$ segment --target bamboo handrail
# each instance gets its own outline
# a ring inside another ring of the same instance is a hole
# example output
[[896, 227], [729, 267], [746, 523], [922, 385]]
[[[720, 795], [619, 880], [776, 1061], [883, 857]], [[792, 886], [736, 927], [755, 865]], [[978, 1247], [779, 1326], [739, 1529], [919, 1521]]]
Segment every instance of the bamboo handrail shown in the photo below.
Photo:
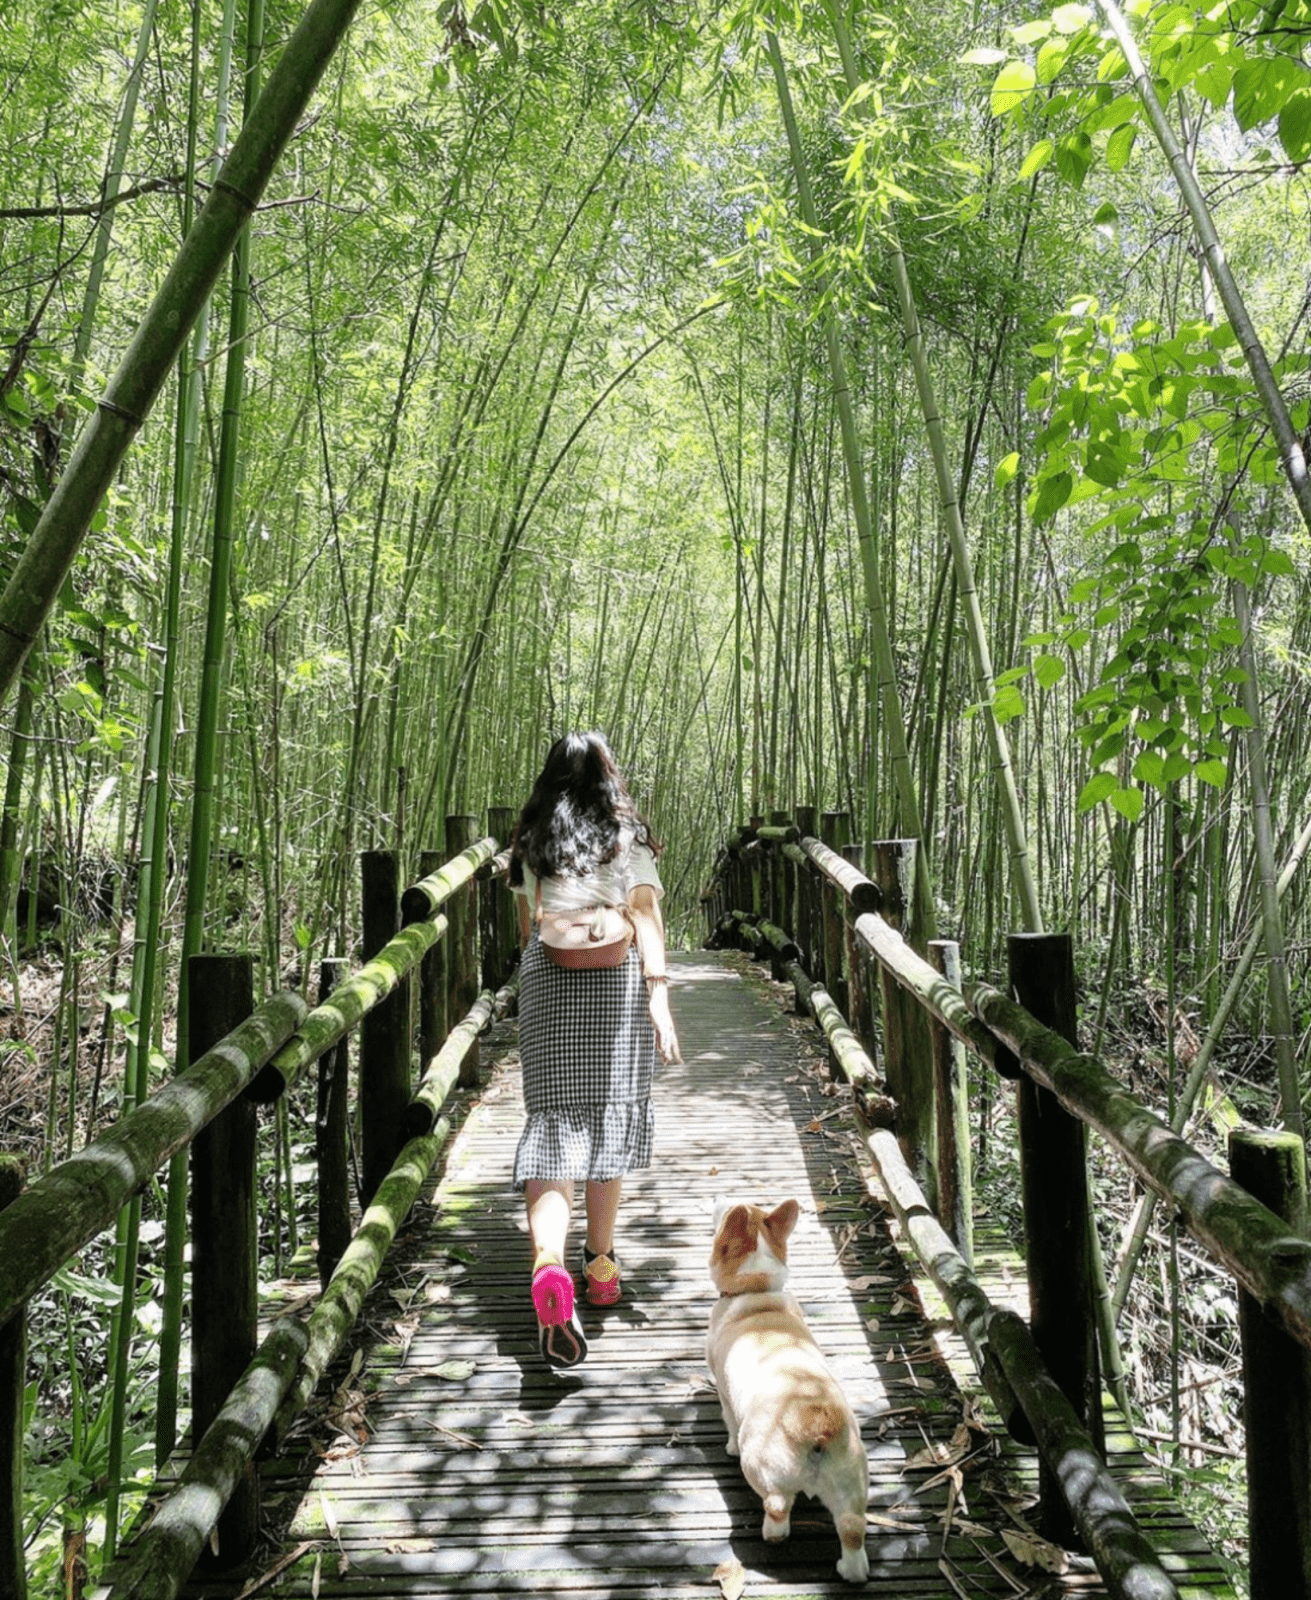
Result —
[[4, 1323], [72, 1255], [112, 1223], [125, 1204], [174, 1153], [184, 1148], [218, 1112], [235, 1099], [307, 1014], [304, 1000], [286, 991], [267, 999], [243, 1024], [94, 1141], [32, 1184], [0, 1216], [0, 1324]]

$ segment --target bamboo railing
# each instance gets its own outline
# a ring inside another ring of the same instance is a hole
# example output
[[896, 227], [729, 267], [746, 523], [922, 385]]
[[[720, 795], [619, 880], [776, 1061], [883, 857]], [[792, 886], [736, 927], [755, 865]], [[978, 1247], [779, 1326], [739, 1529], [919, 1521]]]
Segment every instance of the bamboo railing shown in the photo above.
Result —
[[[96, 1593], [105, 1600], [172, 1600], [208, 1547], [223, 1568], [238, 1565], [255, 1549], [259, 1510], [258, 1454], [267, 1441], [281, 1439], [343, 1344], [396, 1234], [451, 1131], [443, 1109], [456, 1086], [477, 1086], [477, 1037], [516, 1003], [517, 935], [510, 898], [499, 885], [509, 859], [469, 816], [446, 818], [447, 859], [425, 855], [421, 880], [398, 894], [398, 857], [391, 851], [362, 856], [365, 963], [351, 974], [341, 959], [324, 962], [320, 1002], [311, 1010], [298, 994], [284, 993], [252, 1006], [253, 962], [243, 955], [192, 958], [191, 1065], [91, 1144], [24, 1189], [12, 1163], [0, 1163], [0, 1596], [26, 1600], [22, 1518], [22, 1419], [25, 1305], [74, 1254], [114, 1223], [120, 1210], [176, 1152], [190, 1147], [192, 1183], [192, 1448], [177, 1485], [142, 1532], [122, 1550]], [[256, 1106], [276, 1100], [315, 1062], [319, 1073], [316, 1129], [320, 1295], [307, 1318], [281, 1317], [257, 1344]], [[347, 1142], [347, 1039], [357, 1033], [362, 1217], [353, 1225]], [[488, 820], [504, 829], [509, 813], [500, 808]]]
[[[1010, 940], [1007, 995], [982, 982], [961, 989], [959, 951], [951, 940], [920, 944], [905, 919], [913, 902], [914, 840], [874, 843], [870, 877], [860, 869], [843, 814], [801, 809], [739, 830], [721, 851], [703, 901], [711, 943], [733, 943], [768, 961], [826, 1033], [833, 1072], [848, 1081], [867, 1130], [866, 1143], [904, 1232], [943, 1297], [1003, 1422], [1014, 1436], [1038, 1445], [1042, 1529], [1057, 1543], [1082, 1545], [1120, 1600], [1165, 1600], [1179, 1591], [1130, 1511], [1104, 1462], [1102, 1381], [1122, 1395], [1110, 1314], [1098, 1306], [1086, 1150], [1090, 1130], [1171, 1208], [1211, 1260], [1238, 1283], [1244, 1376], [1251, 1597], [1272, 1600], [1311, 1591], [1311, 1239], [1306, 1230], [1305, 1153], [1296, 1137], [1239, 1128], [1230, 1137], [1231, 1174], [1224, 1174], [1076, 1044], [1072, 942], [1065, 934], [1015, 935]], [[1031, 1323], [991, 1303], [972, 1270], [967, 1051], [1015, 1081]]]

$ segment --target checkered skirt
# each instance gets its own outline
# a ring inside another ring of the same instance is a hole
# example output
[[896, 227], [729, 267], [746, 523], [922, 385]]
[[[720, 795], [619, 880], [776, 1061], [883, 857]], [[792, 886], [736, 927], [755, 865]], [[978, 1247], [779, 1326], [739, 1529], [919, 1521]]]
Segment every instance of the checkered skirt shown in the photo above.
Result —
[[519, 1001], [519, 1043], [526, 1122], [514, 1159], [514, 1184], [520, 1190], [528, 1178], [609, 1180], [651, 1164], [655, 1124], [650, 1098], [655, 1062], [655, 1043], [638, 953], [633, 946], [622, 965], [610, 969], [570, 970], [556, 966], [544, 952], [535, 930], [521, 960]]

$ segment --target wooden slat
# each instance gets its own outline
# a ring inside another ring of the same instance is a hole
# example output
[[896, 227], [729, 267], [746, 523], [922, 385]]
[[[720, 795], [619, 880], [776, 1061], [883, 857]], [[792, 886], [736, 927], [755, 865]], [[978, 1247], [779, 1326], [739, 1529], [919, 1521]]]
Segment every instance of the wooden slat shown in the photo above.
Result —
[[[772, 1204], [795, 1194], [804, 1210], [791, 1250], [792, 1284], [860, 1419], [871, 1462], [870, 1593], [905, 1600], [987, 1600], [1041, 1587], [1045, 1596], [1106, 1593], [1087, 1567], [1045, 1588], [1010, 1556], [1000, 1536], [1035, 1498], [1035, 1458], [997, 1436], [979, 1436], [946, 1530], [949, 1484], [906, 1464], [930, 1441], [949, 1441], [963, 1411], [951, 1340], [925, 1322], [918, 1287], [869, 1186], [846, 1102], [829, 1092], [811, 1028], [784, 1016], [734, 954], [673, 957], [673, 1002], [687, 1061], [657, 1075], [657, 1166], [628, 1178], [616, 1239], [624, 1267], [625, 1301], [610, 1312], [583, 1310], [592, 1349], [583, 1366], [558, 1375], [540, 1364], [528, 1291], [529, 1256], [521, 1202], [507, 1181], [522, 1115], [510, 1028], [496, 1031], [485, 1059], [502, 1054], [490, 1086], [453, 1144], [434, 1204], [416, 1217], [393, 1253], [393, 1274], [367, 1305], [366, 1363], [344, 1394], [353, 1439], [324, 1410], [269, 1469], [266, 1496], [287, 1552], [306, 1547], [266, 1591], [272, 1595], [344, 1600], [535, 1594], [706, 1600], [720, 1562], [741, 1560], [749, 1597], [850, 1594], [835, 1570], [839, 1542], [823, 1507], [802, 1502], [786, 1545], [763, 1544], [759, 1503], [724, 1450], [724, 1429], [704, 1365], [704, 1332], [714, 1296], [706, 1271], [714, 1197], [722, 1192]], [[1123, 1432], [1122, 1487], [1186, 1596], [1231, 1597], [1221, 1566]], [[1023, 1296], [1023, 1278], [996, 1235], [981, 1229], [979, 1266], [993, 1296]], [[235, 1600], [242, 1583], [208, 1580], [189, 1589], [195, 1600]], [[473, 1363], [467, 1378], [439, 1375], [449, 1361]]]

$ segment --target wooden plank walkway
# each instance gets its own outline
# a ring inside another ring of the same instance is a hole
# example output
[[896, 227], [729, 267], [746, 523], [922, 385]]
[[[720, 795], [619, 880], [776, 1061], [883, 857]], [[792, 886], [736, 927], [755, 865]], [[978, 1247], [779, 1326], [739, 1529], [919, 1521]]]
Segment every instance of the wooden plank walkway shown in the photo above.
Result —
[[[394, 1268], [371, 1300], [356, 1367], [286, 1444], [267, 1507], [282, 1543], [237, 1580], [192, 1582], [194, 1600], [236, 1600], [246, 1580], [264, 1575], [263, 1595], [411, 1600], [437, 1596], [555, 1594], [643, 1599], [717, 1596], [740, 1562], [747, 1596], [812, 1596], [851, 1593], [835, 1572], [838, 1539], [822, 1506], [800, 1501], [786, 1545], [763, 1544], [759, 1503], [724, 1450], [724, 1430], [703, 1360], [703, 1338], [713, 1296], [706, 1270], [714, 1198], [722, 1192], [770, 1204], [795, 1194], [804, 1212], [791, 1248], [792, 1285], [861, 1419], [871, 1462], [868, 1593], [913, 1600], [1105, 1594], [1089, 1566], [1056, 1577], [1017, 1559], [1001, 1535], [1019, 1535], [1030, 1518], [1037, 1471], [1032, 1456], [985, 1428], [961, 1429], [978, 1412], [956, 1384], [869, 1180], [846, 1100], [828, 1086], [813, 1028], [785, 1017], [759, 977], [743, 977], [744, 958], [729, 953], [674, 956], [674, 1005], [687, 1062], [657, 1075], [658, 1166], [629, 1178], [617, 1237], [626, 1273], [623, 1305], [588, 1315], [590, 1358], [565, 1375], [547, 1371], [536, 1354], [523, 1209], [506, 1176], [522, 1116], [511, 1028], [488, 1087], [458, 1134], [432, 1205], [421, 1206], [396, 1248]], [[1220, 1565], [1134, 1451], [1123, 1457], [1126, 1490], [1187, 1595], [1215, 1600], [1231, 1594]]]

